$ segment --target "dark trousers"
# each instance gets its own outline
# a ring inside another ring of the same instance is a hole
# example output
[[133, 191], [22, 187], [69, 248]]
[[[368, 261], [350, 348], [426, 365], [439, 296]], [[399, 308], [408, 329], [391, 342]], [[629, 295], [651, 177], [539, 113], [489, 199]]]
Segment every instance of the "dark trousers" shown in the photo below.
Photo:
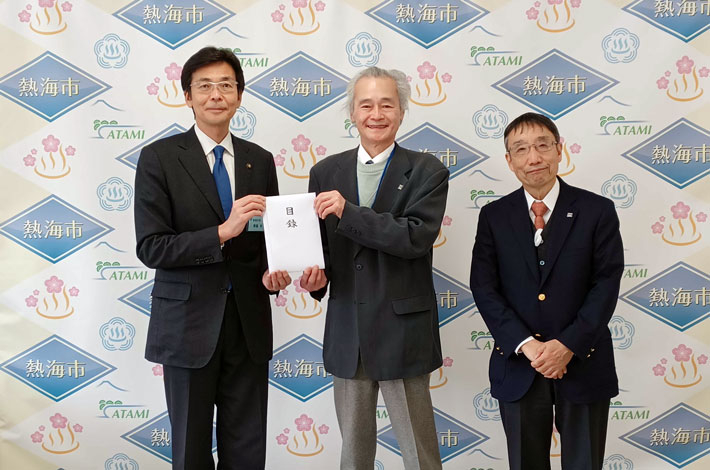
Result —
[[563, 470], [602, 470], [609, 409], [609, 399], [587, 404], [574, 404], [555, 394], [554, 379], [546, 379], [540, 374], [536, 374], [533, 384], [523, 398], [515, 402], [499, 402], [502, 421], [506, 436], [510, 470], [550, 470], [550, 453], [553, 418], [561, 439], [561, 462]]
[[215, 470], [212, 448], [214, 409], [217, 406], [217, 449], [219, 470], [263, 470], [265, 466], [266, 444], [266, 424], [268, 381], [268, 362], [254, 363], [248, 353], [235, 302], [231, 294], [226, 304], [224, 318], [214, 355], [203, 368], [192, 369], [164, 365], [164, 378], [167, 406], [171, 423], [173, 470]]

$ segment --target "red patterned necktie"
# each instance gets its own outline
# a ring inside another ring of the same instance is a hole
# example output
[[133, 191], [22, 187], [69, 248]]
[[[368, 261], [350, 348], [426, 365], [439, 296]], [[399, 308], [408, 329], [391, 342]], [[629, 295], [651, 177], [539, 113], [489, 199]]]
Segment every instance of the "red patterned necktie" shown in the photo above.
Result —
[[535, 216], [534, 223], [536, 229], [544, 229], [545, 223], [543, 216], [548, 210], [547, 206], [542, 202], [536, 201], [532, 203], [531, 210]]

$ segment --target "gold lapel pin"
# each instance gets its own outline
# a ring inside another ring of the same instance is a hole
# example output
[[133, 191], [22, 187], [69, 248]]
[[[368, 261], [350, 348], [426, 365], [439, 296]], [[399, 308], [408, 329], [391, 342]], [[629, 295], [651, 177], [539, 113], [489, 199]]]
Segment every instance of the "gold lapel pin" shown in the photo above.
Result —
[[250, 163], [246, 163], [246, 167], [247, 169], [251, 169], [252, 168], [252, 164]]

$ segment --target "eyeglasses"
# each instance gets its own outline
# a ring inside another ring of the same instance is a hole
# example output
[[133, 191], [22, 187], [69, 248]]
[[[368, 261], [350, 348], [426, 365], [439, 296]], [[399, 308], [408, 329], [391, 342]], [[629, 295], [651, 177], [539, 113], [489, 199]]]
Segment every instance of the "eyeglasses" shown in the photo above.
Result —
[[200, 81], [198, 82], [194, 82], [189, 86], [196, 92], [202, 94], [208, 94], [214, 90], [215, 86], [221, 94], [228, 94], [233, 93], [237, 91], [237, 82], [233, 81], [222, 81], [218, 82], [204, 81]]
[[516, 158], [521, 158], [527, 156], [530, 152], [531, 148], [535, 148], [537, 152], [545, 154], [553, 150], [558, 142], [548, 139], [550, 140], [542, 140], [535, 144], [522, 143], [511, 148], [508, 151], [510, 155]]

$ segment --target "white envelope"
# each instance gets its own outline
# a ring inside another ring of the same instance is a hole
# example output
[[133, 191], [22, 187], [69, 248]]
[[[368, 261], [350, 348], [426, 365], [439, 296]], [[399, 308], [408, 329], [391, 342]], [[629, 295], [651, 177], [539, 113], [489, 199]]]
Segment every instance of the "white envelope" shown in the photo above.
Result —
[[269, 271], [285, 270], [291, 272], [300, 272], [308, 267], [316, 265], [321, 269], [325, 268], [319, 222], [314, 206], [315, 193], [307, 193], [281, 196], [271, 196], [266, 198], [266, 209], [263, 216], [264, 233], [267, 251]]

